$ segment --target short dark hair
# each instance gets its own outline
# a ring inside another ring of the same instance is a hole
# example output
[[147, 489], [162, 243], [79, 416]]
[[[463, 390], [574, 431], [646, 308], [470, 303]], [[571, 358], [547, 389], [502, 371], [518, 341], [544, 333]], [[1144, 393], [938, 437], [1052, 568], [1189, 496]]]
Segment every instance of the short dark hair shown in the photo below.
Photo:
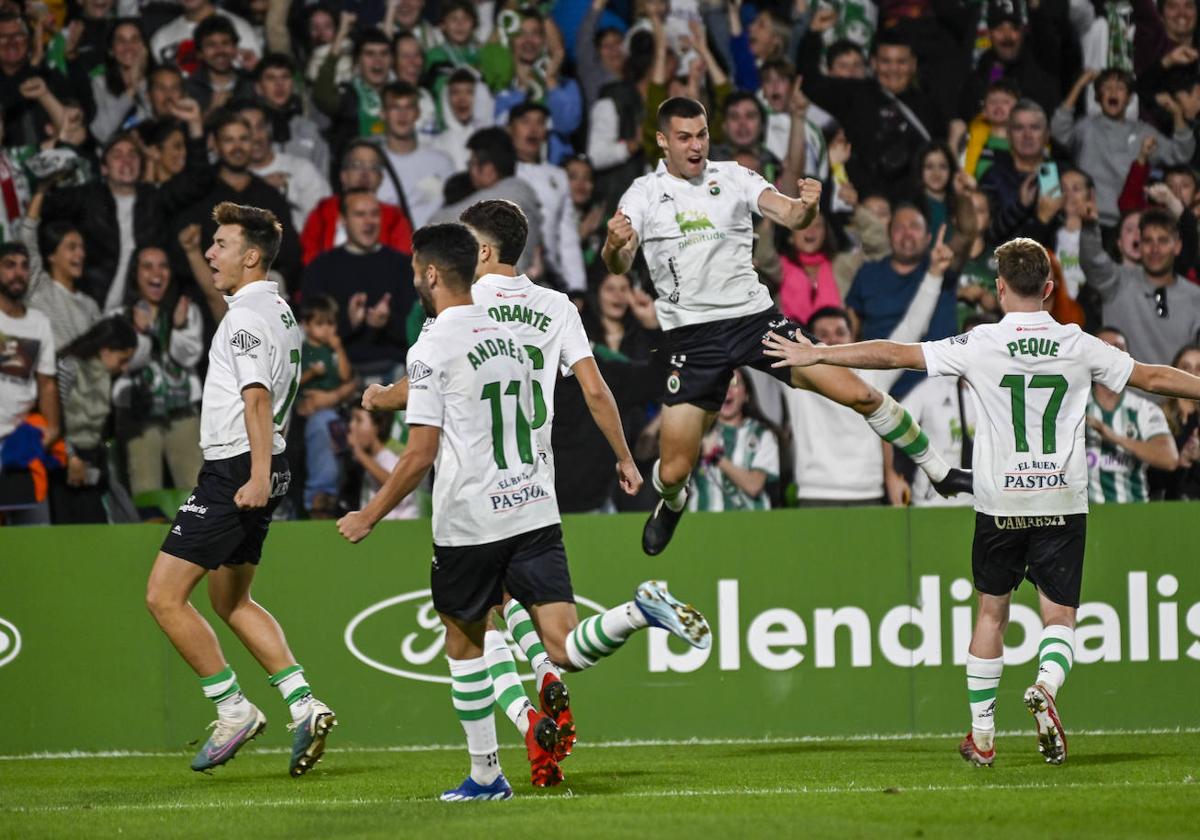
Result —
[[1111, 333], [1119, 337], [1128, 342], [1128, 339], [1124, 332], [1118, 327], [1109, 325], [1103, 325], [1096, 332], [1097, 337], [1102, 333]]
[[1169, 166], [1163, 168], [1163, 178], [1164, 182], [1169, 177], [1173, 175], [1183, 175], [1191, 179], [1194, 186], [1200, 187], [1200, 176], [1198, 176], [1196, 170], [1187, 164], [1177, 164]]
[[996, 249], [995, 254], [998, 274], [1017, 295], [1024, 298], [1033, 298], [1039, 296], [1050, 274], [1050, 262], [1045, 247], [1032, 239], [1021, 237], [1005, 243]]
[[139, 157], [145, 159], [142, 150], [142, 145], [132, 131], [119, 131], [111, 137], [102, 147], [100, 157], [101, 161], [104, 161], [115, 146], [124, 142], [133, 145]]
[[213, 14], [201, 21], [194, 30], [193, 41], [197, 49], [202, 51], [205, 40], [213, 35], [220, 34], [228, 35], [235, 45], [239, 42], [239, 36], [235, 27], [229, 19], [219, 14]]
[[353, 57], [356, 62], [359, 59], [365, 46], [369, 44], [382, 44], [388, 47], [390, 53], [393, 46], [392, 41], [382, 31], [372, 28], [362, 32], [355, 38], [353, 52]]
[[323, 316], [331, 320], [336, 320], [338, 312], [338, 305], [336, 299], [329, 295], [323, 294], [318, 294], [305, 297], [300, 310], [300, 322], [306, 323], [312, 320], [317, 316]]
[[449, 14], [454, 11], [462, 11], [466, 13], [470, 16], [477, 26], [479, 22], [479, 15], [478, 10], [475, 5], [471, 0], [444, 0], [440, 5], [441, 14], [438, 19], [439, 24]]
[[208, 133], [215, 138], [220, 134], [223, 129], [231, 125], [236, 124], [243, 126], [249, 130], [249, 125], [246, 119], [238, 112], [230, 108], [222, 108], [209, 116], [208, 121]]
[[658, 108], [656, 119], [657, 130], [665, 133], [669, 127], [671, 118], [691, 119], [699, 117], [708, 118], [707, 112], [703, 104], [696, 100], [688, 97], [673, 97], [664, 101]]
[[418, 88], [410, 83], [403, 81], [394, 81], [385, 85], [381, 92], [381, 99], [384, 103], [390, 97], [398, 99], [413, 99], [419, 103], [420, 97], [420, 92]]
[[283, 69], [293, 76], [296, 72], [296, 66], [295, 62], [289, 54], [277, 52], [269, 53], [261, 59], [255, 67], [253, 77], [257, 81], [261, 79], [266, 70], [273, 69]]
[[277, 217], [269, 210], [226, 201], [220, 203], [213, 209], [212, 218], [219, 225], [235, 225], [241, 227], [244, 245], [258, 250], [261, 256], [264, 271], [268, 270], [278, 254], [282, 238], [283, 229]]
[[513, 107], [508, 114], [507, 123], [510, 127], [518, 120], [527, 114], [533, 112], [540, 112], [549, 120], [551, 115], [547, 106], [539, 102], [531, 101], [527, 99]]
[[998, 92], [1005, 93], [1013, 97], [1013, 99], [1019, 101], [1021, 98], [1021, 93], [1019, 85], [1013, 80], [1006, 78], [1000, 78], [989, 83], [985, 89], [982, 99], [986, 99], [988, 95]]
[[907, 37], [904, 33], [894, 30], [883, 30], [878, 33], [872, 48], [872, 55], [878, 55], [880, 49], [885, 46], [900, 47], [905, 47], [915, 56], [915, 51], [911, 39]]
[[1095, 190], [1095, 182], [1091, 175], [1085, 171], [1074, 166], [1068, 165], [1061, 168], [1059, 172], [1060, 180], [1064, 176], [1070, 174], [1077, 174], [1082, 177], [1088, 190]]
[[511, 138], [506, 130], [500, 127], [491, 127], [479, 130], [470, 137], [467, 143], [467, 149], [474, 153], [477, 160], [482, 164], [490, 163], [494, 166], [501, 178], [510, 177], [516, 173], [516, 152]]
[[339, 210], [344, 216], [347, 211], [349, 199], [356, 196], [368, 196], [377, 200], [377, 195], [375, 191], [364, 188], [357, 188], [343, 191], [339, 196]]
[[1108, 81], [1114, 79], [1125, 85], [1127, 93], [1132, 94], [1135, 89], [1135, 83], [1132, 74], [1125, 70], [1115, 67], [1110, 67], [1100, 72], [1093, 83], [1093, 89], [1097, 97], [1099, 97], [1102, 85]]
[[468, 67], [463, 66], [453, 71], [446, 79], [446, 85], [462, 84], [467, 83], [473, 86], [479, 82], [479, 78], [477, 74]]
[[817, 321], [826, 318], [837, 318], [845, 322], [848, 327], [853, 331], [853, 325], [849, 313], [845, 308], [837, 306], [826, 306], [818, 309], [811, 314], [806, 324], [810, 330]]
[[766, 120], [766, 111], [762, 104], [754, 93], [747, 91], [734, 91], [727, 96], [722, 104], [721, 109], [722, 117], [726, 117], [731, 108], [744, 102], [752, 102], [759, 115], [760, 120], [765, 126]]
[[412, 237], [413, 254], [425, 262], [436, 266], [450, 285], [460, 292], [469, 291], [474, 279], [475, 268], [478, 260], [478, 241], [465, 225], [455, 222], [427, 225], [417, 230]]
[[862, 47], [858, 44], [851, 40], [843, 38], [832, 43], [826, 50], [826, 62], [827, 66], [832, 65], [835, 60], [845, 54], [849, 53], [853, 53], [865, 59]]
[[1153, 207], [1144, 211], [1139, 221], [1139, 233], [1143, 235], [1148, 227], [1158, 227], [1167, 230], [1173, 238], [1179, 238], [1178, 224], [1174, 217], [1165, 208]]
[[796, 70], [790, 61], [782, 58], [773, 58], [764, 62], [759, 70], [760, 79], [768, 73], [773, 72], [789, 79], [794, 79], [796, 75]]
[[160, 75], [167, 74], [177, 76], [182, 82], [184, 78], [182, 71], [176, 66], [172, 64], [161, 64], [152, 66], [147, 73], [147, 85], [152, 84], [155, 78]]
[[29, 252], [25, 245], [20, 242], [9, 241], [0, 243], [0, 260], [8, 256], [14, 254], [20, 255], [29, 258]]
[[489, 240], [498, 248], [499, 263], [506, 265], [515, 265], [519, 260], [525, 248], [528, 231], [528, 220], [519, 206], [511, 201], [500, 199], [493, 199], [475, 203], [466, 209], [460, 216], [460, 221]]

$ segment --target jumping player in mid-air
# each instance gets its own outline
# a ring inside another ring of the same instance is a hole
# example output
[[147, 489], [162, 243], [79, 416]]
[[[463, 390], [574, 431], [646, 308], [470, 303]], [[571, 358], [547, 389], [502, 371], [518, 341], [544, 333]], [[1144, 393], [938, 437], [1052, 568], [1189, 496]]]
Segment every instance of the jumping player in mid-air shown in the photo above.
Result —
[[171, 642], [200, 678], [204, 695], [215, 702], [218, 716], [211, 735], [192, 761], [192, 770], [205, 771], [229, 761], [242, 746], [265, 729], [266, 716], [245, 697], [211, 627], [189, 602], [190, 593], [206, 575], [211, 605], [264, 668], [290, 708], [294, 734], [289, 773], [302, 776], [322, 757], [327, 736], [337, 720], [328, 706], [315, 699], [276, 619], [251, 597], [250, 590], [274, 510], [287, 491], [291, 473], [284, 454], [287, 420], [299, 383], [302, 333], [275, 283], [265, 279], [281, 243], [282, 227], [271, 211], [223, 202], [212, 211], [218, 226], [206, 255], [214, 286], [227, 296], [228, 309], [213, 338], [202, 400], [200, 444], [205, 458], [195, 490], [178, 512], [151, 570], [146, 597], [148, 608]]
[[1085, 419], [1093, 381], [1119, 393], [1128, 385], [1153, 393], [1200, 400], [1200, 378], [1169, 366], [1139, 364], [1124, 352], [1071, 325], [1059, 325], [1042, 306], [1053, 290], [1048, 256], [1040, 243], [1018, 238], [997, 249], [997, 290], [1004, 317], [998, 324], [981, 325], [960, 336], [918, 344], [871, 341], [835, 347], [814, 346], [801, 335], [795, 341], [772, 333], [764, 341], [766, 356], [780, 359], [775, 366], [799, 368], [820, 364], [869, 369], [906, 368], [967, 379], [978, 398], [980, 417], [974, 451], [976, 525], [971, 563], [980, 606], [966, 666], [972, 729], [959, 745], [961, 756], [977, 766], [994, 764], [995, 705], [1003, 664], [1003, 634], [1008, 622], [1012, 593], [1026, 577], [1037, 587], [1043, 624], [1036, 681], [1024, 693], [1024, 702], [1036, 721], [1039, 750], [1049, 764], [1061, 764], [1067, 755], [1067, 744], [1055, 698], [1072, 666], [1076, 611], [1079, 606], [1088, 504], [1088, 472], [1085, 441]]
[[[445, 644], [452, 678], [452, 700], [467, 737], [472, 772], [460, 786], [442, 794], [446, 801], [505, 799], [513, 793], [500, 771], [492, 706], [496, 703], [484, 647], [487, 616], [507, 592], [527, 606], [549, 655], [560, 669], [583, 670], [615, 652], [636, 632], [652, 626], [665, 629], [697, 648], [709, 648], [712, 634], [701, 613], [673, 598], [663, 585], [650, 580], [638, 586], [634, 599], [579, 622], [576, 612], [552, 476], [538, 453], [530, 419], [536, 417], [536, 397], [527, 350], [514, 333], [471, 299], [479, 244], [467, 226], [453, 223], [424, 227], [413, 236], [414, 284], [424, 307], [435, 319], [409, 351], [407, 413], [409, 444], [391, 476], [363, 510], [351, 512], [338, 521], [339, 532], [352, 543], [364, 539], [381, 518], [416, 487], [435, 464], [431, 585], [434, 606], [446, 628]], [[524, 731], [535, 786], [557, 785], [563, 778], [555, 758], [560, 732], [554, 718], [528, 707]]]
[[756, 173], [732, 162], [710, 162], [707, 114], [701, 102], [677, 96], [659, 106], [657, 141], [665, 156], [655, 172], [636, 179], [621, 200], [617, 214], [610, 221], [602, 256], [611, 272], [624, 275], [631, 268], [638, 248], [642, 247], [657, 294], [656, 311], [665, 333], [666, 357], [670, 367], [662, 415], [660, 457], [653, 469], [652, 482], [661, 499], [643, 529], [643, 550], [652, 556], [661, 553], [669, 542], [686, 506], [688, 479], [696, 463], [702, 439], [711, 426], [735, 368], [749, 366], [774, 373], [793, 387], [813, 390], [860, 413], [880, 437], [903, 450], [926, 473], [939, 493], [947, 495], [971, 491], [969, 472], [950, 468], [931, 446], [917, 423], [893, 398], [876, 390], [850, 371], [829, 367], [772, 371], [759, 343], [770, 329], [793, 336], [804, 330], [781, 315], [755, 272], [751, 257], [754, 232], [752, 214], [760, 214], [789, 229], [802, 229], [812, 222], [818, 208], [822, 184], [814, 179], [801, 180], [797, 198], [786, 197]]

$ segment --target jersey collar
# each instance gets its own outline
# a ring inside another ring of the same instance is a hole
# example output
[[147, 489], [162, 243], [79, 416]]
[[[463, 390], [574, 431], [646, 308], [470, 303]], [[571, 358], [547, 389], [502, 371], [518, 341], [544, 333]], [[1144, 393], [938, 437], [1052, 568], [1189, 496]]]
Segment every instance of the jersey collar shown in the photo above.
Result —
[[254, 294], [269, 294], [274, 296], [278, 296], [278, 285], [276, 281], [263, 280], [261, 281], [254, 281], [244, 286], [233, 295], [224, 295], [226, 303], [231, 306], [236, 302]]
[[481, 283], [485, 282], [489, 285], [511, 290], [525, 289], [532, 285], [532, 282], [526, 275], [522, 274], [511, 276], [489, 273], [478, 278], [477, 283]]
[[694, 186], [703, 183], [705, 178], [708, 177], [712, 164], [711, 160], [706, 159], [704, 170], [696, 178], [690, 179], [684, 179], [674, 176], [668, 171], [665, 163], [665, 159], [660, 159], [654, 174], [676, 181], [681, 181]]
[[1050, 313], [1043, 310], [1036, 312], [1015, 312], [1007, 313], [1002, 320], [1003, 323], [1025, 325], [1023, 324], [1035, 325], [1047, 323], [1055, 323]]

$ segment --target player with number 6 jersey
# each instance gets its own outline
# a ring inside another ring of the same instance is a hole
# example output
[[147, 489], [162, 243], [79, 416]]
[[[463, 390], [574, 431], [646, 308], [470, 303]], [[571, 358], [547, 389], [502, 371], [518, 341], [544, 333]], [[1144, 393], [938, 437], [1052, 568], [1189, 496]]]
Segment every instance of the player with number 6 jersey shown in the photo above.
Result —
[[339, 532], [353, 543], [364, 539], [385, 513], [412, 491], [435, 465], [431, 597], [446, 629], [445, 647], [451, 672], [453, 705], [466, 734], [472, 769], [465, 782], [441, 796], [446, 801], [506, 799], [513, 794], [500, 769], [492, 708], [498, 701], [524, 735], [534, 786], [556, 785], [563, 779], [558, 763], [563, 730], [547, 710], [537, 711], [525, 700], [513, 667], [501, 671], [502, 680], [516, 680], [514, 697], [493, 689], [493, 671], [485, 654], [488, 615], [507, 593], [529, 609], [548, 660], [561, 669], [582, 670], [617, 651], [634, 632], [651, 626], [664, 628], [696, 647], [709, 647], [712, 635], [702, 614], [672, 597], [660, 583], [645, 581], [630, 601], [580, 621], [576, 612], [551, 472], [535, 450], [531, 422], [534, 410], [531, 370], [521, 341], [471, 298], [480, 244], [469, 228], [455, 223], [424, 227], [413, 236], [414, 283], [426, 312], [436, 318], [409, 352], [408, 406], [409, 444], [392, 475], [366, 507], [338, 520]]
[[207, 575], [211, 604], [261, 664], [289, 707], [294, 735], [289, 771], [295, 777], [307, 773], [323, 755], [326, 738], [337, 720], [328, 706], [315, 699], [277, 621], [250, 597], [250, 589], [275, 508], [288, 489], [291, 474], [284, 453], [287, 423], [299, 383], [301, 334], [290, 309], [266, 275], [281, 243], [282, 226], [270, 211], [223, 202], [212, 213], [218, 227], [206, 256], [216, 288], [225, 293], [228, 309], [213, 338], [201, 410], [201, 445], [205, 459], [194, 492], [179, 510], [153, 566], [147, 588], [147, 605], [158, 624], [199, 677], [205, 695], [215, 702], [218, 716], [213, 732], [192, 762], [192, 769], [205, 772], [232, 759], [240, 748], [265, 728], [266, 716], [247, 700], [208, 623], [188, 602], [194, 587]]
[[1039, 243], [1018, 238], [996, 249], [998, 297], [1005, 316], [998, 324], [981, 325], [961, 336], [914, 345], [875, 340], [836, 347], [819, 347], [771, 334], [764, 342], [766, 355], [780, 359], [775, 366], [837, 365], [861, 368], [912, 368], [937, 376], [964, 377], [978, 399], [974, 473], [976, 523], [971, 565], [980, 608], [966, 663], [972, 729], [958, 747], [963, 758], [977, 766], [990, 766], [995, 760], [994, 738], [997, 693], [1003, 666], [1003, 637], [1013, 591], [1027, 578], [1037, 588], [1043, 625], [1036, 679], [1023, 696], [1036, 724], [1038, 749], [1048, 764], [1061, 764], [1067, 756], [1067, 742], [1055, 700], [1073, 664], [1076, 612], [1080, 602], [1088, 503], [1088, 472], [1085, 444], [1085, 417], [1093, 382], [1119, 393], [1128, 385], [1153, 393], [1190, 399], [1200, 399], [1200, 378], [1171, 367], [1136, 363], [1128, 354], [1073, 326], [1058, 324], [1042, 306], [1053, 290], [1048, 254]]

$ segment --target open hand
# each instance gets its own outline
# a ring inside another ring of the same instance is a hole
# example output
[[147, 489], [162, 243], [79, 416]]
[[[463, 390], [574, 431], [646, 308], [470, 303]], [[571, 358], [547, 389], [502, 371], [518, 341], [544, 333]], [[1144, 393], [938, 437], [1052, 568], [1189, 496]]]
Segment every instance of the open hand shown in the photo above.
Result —
[[772, 331], [762, 341], [764, 348], [763, 352], [765, 356], [780, 359], [772, 364], [772, 368], [789, 367], [806, 367], [819, 363], [817, 347], [801, 333], [797, 331], [795, 341], [779, 335]]
[[365, 317], [367, 325], [373, 329], [381, 329], [386, 326], [390, 318], [390, 293], [385, 293], [374, 306], [367, 310]]

